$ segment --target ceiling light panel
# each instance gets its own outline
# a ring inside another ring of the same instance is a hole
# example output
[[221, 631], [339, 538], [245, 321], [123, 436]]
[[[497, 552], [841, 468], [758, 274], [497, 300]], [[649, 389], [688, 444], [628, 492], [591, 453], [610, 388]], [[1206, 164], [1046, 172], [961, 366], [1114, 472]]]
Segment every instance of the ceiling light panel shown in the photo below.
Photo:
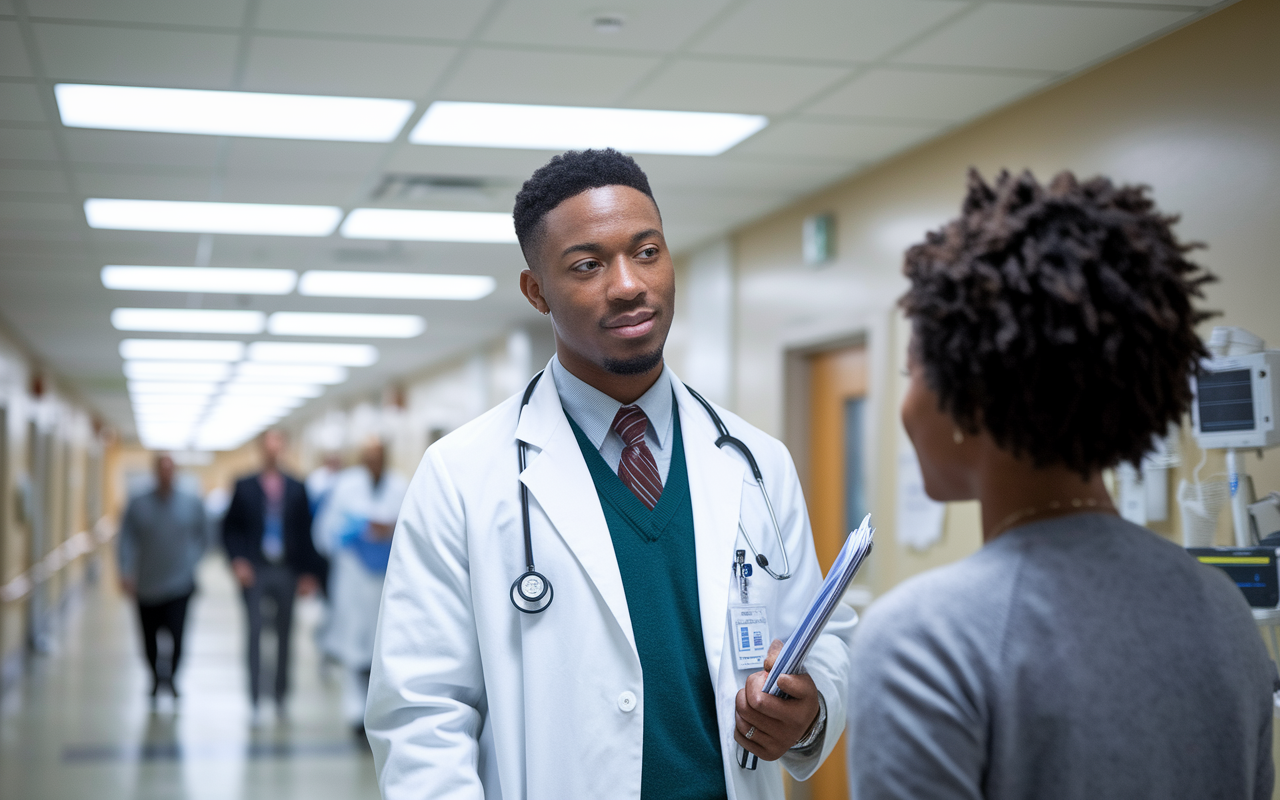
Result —
[[158, 381], [221, 381], [227, 378], [231, 370], [230, 365], [224, 362], [169, 361], [129, 361], [124, 364], [124, 375], [131, 380]]
[[254, 342], [248, 347], [248, 357], [250, 361], [270, 363], [295, 364], [325, 364], [350, 367], [362, 367], [371, 365], [377, 362], [379, 355], [377, 348], [371, 345], [360, 344], [312, 343]]
[[327, 236], [334, 231], [342, 217], [341, 209], [331, 206], [291, 205], [89, 198], [84, 204], [86, 218], [91, 228], [146, 231], [269, 235], [311, 237]]
[[217, 392], [218, 384], [214, 382], [202, 381], [177, 382], [161, 381], [129, 381], [127, 387], [132, 399], [136, 401], [146, 396], [173, 398], [181, 396], [208, 396]]
[[395, 139], [416, 106], [407, 100], [301, 95], [74, 84], [56, 84], [55, 94], [62, 123], [70, 127], [212, 135], [365, 142], [389, 142]]
[[316, 336], [344, 336], [360, 338], [411, 338], [419, 335], [426, 329], [426, 322], [422, 317], [413, 315], [336, 313], [298, 312], [276, 312], [269, 317], [266, 330], [273, 335]]
[[516, 243], [517, 239], [511, 214], [496, 212], [481, 212], [368, 208], [358, 208], [349, 213], [339, 233], [345, 238], [364, 239], [484, 243]]
[[318, 296], [401, 299], [476, 300], [491, 294], [496, 287], [496, 280], [490, 276], [411, 273], [397, 273], [320, 270], [311, 270], [303, 273], [298, 285], [300, 295]]
[[241, 341], [226, 341], [164, 339], [124, 339], [119, 346], [119, 355], [126, 360], [168, 360], [213, 361], [235, 362], [243, 358], [245, 347]]
[[252, 397], [257, 401], [258, 399], [279, 398], [312, 398], [320, 396], [325, 390], [321, 385], [293, 383], [248, 383], [232, 382], [225, 385], [223, 399], [237, 396]]
[[272, 364], [252, 362], [243, 362], [236, 367], [236, 381], [241, 383], [254, 382], [298, 382], [322, 384], [340, 384], [348, 379], [348, 370], [341, 366], [322, 364]]
[[265, 328], [265, 314], [258, 311], [240, 310], [184, 309], [118, 308], [112, 311], [111, 323], [118, 330], [139, 331], [230, 334], [258, 334]]
[[104, 288], [120, 290], [279, 295], [291, 293], [297, 282], [297, 273], [292, 270], [279, 269], [142, 266], [108, 265], [100, 271]]
[[432, 104], [410, 134], [409, 141], [416, 144], [555, 150], [611, 147], [629, 153], [713, 156], [724, 152], [769, 124], [765, 116], [741, 114], [438, 101]]

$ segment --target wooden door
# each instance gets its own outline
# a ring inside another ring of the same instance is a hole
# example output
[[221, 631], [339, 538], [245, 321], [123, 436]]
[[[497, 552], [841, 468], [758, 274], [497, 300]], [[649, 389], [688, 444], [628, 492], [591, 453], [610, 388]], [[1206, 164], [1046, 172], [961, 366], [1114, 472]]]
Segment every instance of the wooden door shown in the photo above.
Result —
[[[864, 421], [866, 413], [867, 358], [864, 346], [852, 346], [809, 356], [809, 509], [817, 555], [824, 574], [830, 567], [849, 533], [861, 520], [867, 505], [864, 469]], [[843, 738], [815, 776], [805, 783], [811, 800], [845, 800], [849, 797]]]

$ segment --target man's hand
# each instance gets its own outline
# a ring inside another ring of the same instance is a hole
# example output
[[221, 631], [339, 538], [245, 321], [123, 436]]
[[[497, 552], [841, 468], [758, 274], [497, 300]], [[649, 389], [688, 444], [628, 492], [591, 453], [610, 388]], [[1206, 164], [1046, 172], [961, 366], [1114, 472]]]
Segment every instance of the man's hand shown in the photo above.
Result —
[[304, 597], [309, 596], [317, 592], [319, 585], [316, 577], [310, 574], [303, 574], [299, 576], [297, 584], [297, 594]]
[[241, 587], [246, 589], [250, 588], [254, 585], [256, 578], [255, 571], [252, 564], [248, 559], [242, 557], [232, 558], [231, 565], [234, 574]]
[[126, 577], [121, 577], [119, 581], [121, 593], [132, 599], [136, 599], [136, 582], [134, 579]]
[[806, 734], [817, 719], [820, 710], [817, 689], [811, 677], [807, 674], [778, 676], [777, 686], [790, 697], [786, 699], [764, 692], [763, 687], [783, 644], [778, 640], [774, 640], [765, 661], [765, 670], [748, 676], [746, 687], [737, 693], [735, 736], [737, 743], [763, 760], [772, 761], [779, 759]]
[[369, 522], [367, 528], [369, 539], [375, 541], [385, 541], [391, 539], [394, 532], [395, 527], [394, 523], [381, 523]]

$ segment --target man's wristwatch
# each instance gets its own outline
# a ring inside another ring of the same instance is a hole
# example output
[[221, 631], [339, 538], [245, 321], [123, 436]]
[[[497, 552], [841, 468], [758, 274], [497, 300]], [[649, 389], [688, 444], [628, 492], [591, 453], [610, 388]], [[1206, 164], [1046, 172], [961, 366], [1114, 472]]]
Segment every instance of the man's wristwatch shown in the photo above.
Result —
[[827, 710], [824, 698], [820, 692], [818, 697], [819, 711], [816, 719], [804, 736], [794, 745], [789, 749], [793, 751], [810, 749], [820, 738], [825, 730], [827, 718]]

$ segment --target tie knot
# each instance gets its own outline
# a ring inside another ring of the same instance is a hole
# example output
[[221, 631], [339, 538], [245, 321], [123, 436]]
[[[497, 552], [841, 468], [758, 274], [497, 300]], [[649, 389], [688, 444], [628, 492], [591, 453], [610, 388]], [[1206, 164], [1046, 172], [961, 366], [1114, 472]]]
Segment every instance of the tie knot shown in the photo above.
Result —
[[644, 434], [648, 423], [647, 417], [640, 407], [634, 405], [620, 407], [613, 423], [613, 428], [619, 435], [627, 447], [632, 447], [643, 443]]

